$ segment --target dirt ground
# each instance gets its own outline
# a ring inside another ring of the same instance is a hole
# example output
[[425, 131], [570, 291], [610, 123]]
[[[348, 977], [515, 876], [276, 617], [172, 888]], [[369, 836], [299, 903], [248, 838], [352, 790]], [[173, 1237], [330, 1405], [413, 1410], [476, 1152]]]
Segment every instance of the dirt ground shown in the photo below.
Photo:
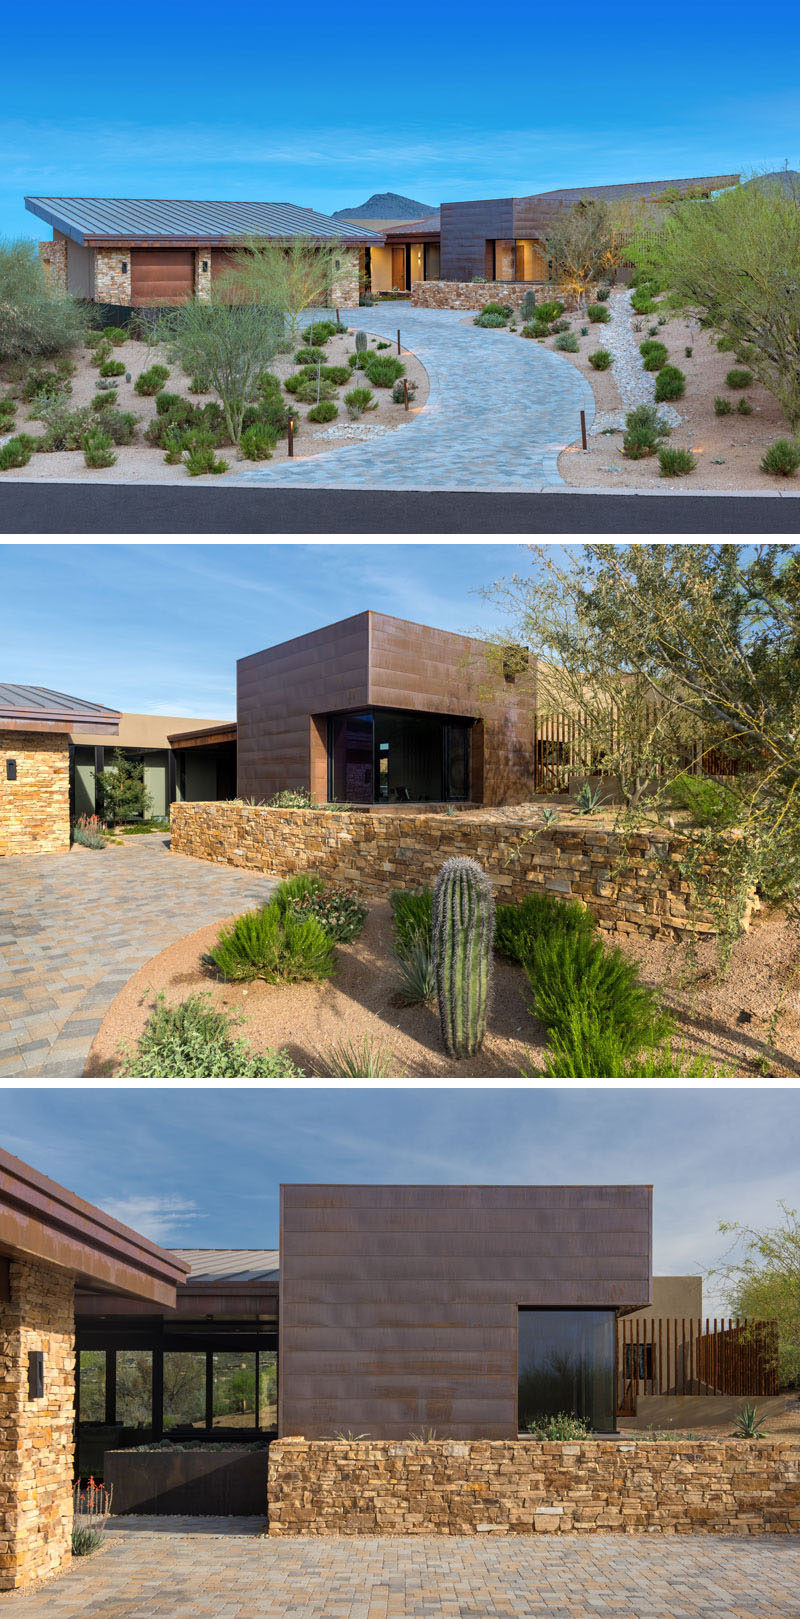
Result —
[[[786, 1394], [784, 1412], [771, 1414], [765, 1422], [765, 1438], [778, 1440], [800, 1445], [800, 1399], [796, 1390]], [[715, 1425], [697, 1424], [688, 1429], [668, 1429], [669, 1439], [679, 1439], [690, 1436], [719, 1440], [733, 1436], [733, 1425], [729, 1420], [724, 1423]], [[625, 1420], [622, 1416], [617, 1424], [620, 1438], [645, 1441], [648, 1435], [645, 1429], [625, 1427]], [[747, 1401], [743, 1397], [742, 1404], [754, 1404], [758, 1413], [759, 1403], [757, 1398]]]
[[[325, 1055], [341, 1042], [359, 1043], [366, 1034], [391, 1055], [392, 1077], [503, 1078], [533, 1076], [542, 1069], [547, 1040], [544, 1031], [527, 1009], [527, 982], [521, 969], [496, 957], [493, 1005], [483, 1049], [474, 1060], [451, 1062], [442, 1051], [436, 1006], [402, 1006], [396, 995], [389, 902], [373, 903], [362, 935], [350, 945], [338, 945], [339, 968], [334, 980], [278, 987], [258, 981], [245, 986], [218, 983], [202, 965], [202, 955], [214, 943], [223, 922], [199, 930], [153, 958], [128, 982], [113, 1002], [93, 1043], [84, 1077], [118, 1075], [120, 1045], [134, 1043], [143, 1029], [155, 993], [163, 989], [170, 1004], [202, 990], [210, 993], [215, 1004], [242, 1019], [238, 1033], [257, 1049], [284, 1048], [309, 1077], [341, 1077]], [[800, 937], [778, 912], [754, 922], [751, 932], [737, 940], [728, 974], [717, 977], [713, 943], [700, 944], [694, 966], [687, 946], [637, 937], [612, 937], [636, 961], [646, 982], [660, 987], [676, 1018], [679, 1044], [690, 1056], [705, 1051], [724, 1076], [760, 1078], [765, 1050], [769, 1051], [768, 1075], [789, 1077], [800, 1072]], [[773, 1031], [771, 1025], [782, 990], [784, 997]]]
[[[116, 377], [118, 410], [133, 412], [138, 420], [136, 439], [132, 445], [117, 447], [117, 462], [109, 468], [87, 469], [82, 450], [36, 453], [27, 466], [0, 473], [1, 479], [78, 479], [107, 482], [180, 483], [190, 478], [184, 465], [166, 465], [163, 450], [149, 445], [142, 435], [156, 413], [155, 397], [137, 395], [134, 384], [140, 373], [156, 363], [170, 364], [161, 349], [130, 339], [114, 349], [112, 358], [124, 361], [132, 381]], [[319, 436], [334, 426], [347, 427], [353, 425], [397, 429], [409, 423], [424, 406], [429, 392], [427, 372], [412, 352], [402, 349], [401, 356], [409, 382], [417, 382], [417, 395], [409, 411], [392, 402], [392, 389], [373, 389], [379, 407], [366, 413], [357, 424], [352, 424], [341, 398], [348, 388], [365, 379], [356, 370], [355, 381], [335, 390], [340, 412], [333, 422], [318, 423], [307, 421], [309, 405], [298, 405], [295, 421], [295, 460], [332, 452], [353, 442], [352, 438], [331, 439]], [[71, 356], [78, 368], [71, 380], [72, 393], [67, 402], [72, 409], [91, 403], [100, 372], [90, 364], [89, 350], [77, 349]], [[217, 455], [229, 462], [229, 471], [276, 464], [288, 458], [287, 439], [280, 439], [269, 463], [248, 462], [231, 447], [220, 448]], [[191, 394], [188, 377], [173, 363], [165, 389], [202, 405], [216, 397], [211, 393]], [[335, 335], [325, 346], [325, 363], [345, 365], [356, 344], [352, 330], [349, 335]], [[27, 420], [30, 406], [19, 401], [13, 432], [42, 437], [46, 428], [41, 421]], [[303, 341], [298, 338], [289, 354], [279, 355], [270, 368], [283, 381], [298, 368], [293, 357]], [[12, 385], [5, 379], [0, 382], [0, 398], [14, 394]], [[214, 482], [218, 475], [210, 474], [189, 480], [193, 482]], [[396, 346], [390, 345], [381, 353], [396, 357]], [[369, 333], [370, 343], [386, 342]], [[293, 397], [285, 393], [287, 404]]]

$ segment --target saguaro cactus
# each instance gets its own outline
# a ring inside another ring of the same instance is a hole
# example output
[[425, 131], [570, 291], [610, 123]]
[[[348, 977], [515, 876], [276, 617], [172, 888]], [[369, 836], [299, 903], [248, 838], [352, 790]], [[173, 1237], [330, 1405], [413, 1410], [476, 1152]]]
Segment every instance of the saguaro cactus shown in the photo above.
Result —
[[366, 332], [362, 330], [357, 330], [355, 337], [355, 346], [358, 353], [365, 352], [368, 346], [368, 337]]
[[490, 884], [481, 867], [470, 858], [454, 858], [444, 862], [435, 884], [433, 906], [433, 949], [442, 1037], [448, 1054], [458, 1058], [472, 1056], [480, 1049], [485, 1033], [492, 984], [492, 953], [495, 923], [494, 900]]
[[528, 289], [524, 295], [522, 305], [522, 318], [527, 321], [534, 319], [536, 306], [536, 297], [534, 289]]

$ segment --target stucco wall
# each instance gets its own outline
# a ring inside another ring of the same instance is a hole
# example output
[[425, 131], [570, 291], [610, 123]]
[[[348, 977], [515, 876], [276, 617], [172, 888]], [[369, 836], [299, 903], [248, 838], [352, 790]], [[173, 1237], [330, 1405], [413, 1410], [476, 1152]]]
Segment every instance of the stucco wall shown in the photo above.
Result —
[[[69, 747], [67, 734], [0, 730], [0, 856], [53, 852], [69, 848], [70, 838], [69, 794]], [[16, 762], [17, 780], [7, 780], [7, 764], [10, 759]]]

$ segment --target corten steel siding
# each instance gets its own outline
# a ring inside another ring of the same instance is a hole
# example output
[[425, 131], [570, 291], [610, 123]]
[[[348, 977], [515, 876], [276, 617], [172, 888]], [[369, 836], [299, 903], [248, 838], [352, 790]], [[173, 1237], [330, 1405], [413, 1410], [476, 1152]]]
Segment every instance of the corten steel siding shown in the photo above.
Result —
[[340, 1427], [379, 1438], [405, 1438], [416, 1425], [434, 1425], [443, 1438], [513, 1437], [517, 1430], [517, 1312], [519, 1307], [634, 1308], [650, 1300], [652, 1189], [646, 1186], [570, 1187], [317, 1186], [282, 1186], [279, 1348], [279, 1434], [329, 1437]]
[[190, 248], [161, 248], [151, 249], [133, 248], [130, 255], [131, 265], [131, 302], [136, 306], [152, 303], [169, 304], [182, 302], [192, 296], [194, 284], [194, 251]]
[[441, 245], [440, 276], [443, 281], [468, 281], [474, 276], [489, 276], [486, 266], [486, 241], [493, 239], [511, 239], [514, 235], [514, 198], [504, 198], [467, 202], [442, 204], [440, 212], [441, 228], [440, 241]]
[[327, 738], [324, 714], [369, 706], [436, 713], [478, 719], [471, 732], [471, 797], [482, 803], [516, 802], [531, 796], [535, 681], [532, 674], [510, 687], [491, 666], [484, 645], [479, 641], [385, 615], [368, 612], [238, 661], [238, 789], [241, 797], [267, 798], [284, 787], [307, 786], [319, 801], [327, 800]]

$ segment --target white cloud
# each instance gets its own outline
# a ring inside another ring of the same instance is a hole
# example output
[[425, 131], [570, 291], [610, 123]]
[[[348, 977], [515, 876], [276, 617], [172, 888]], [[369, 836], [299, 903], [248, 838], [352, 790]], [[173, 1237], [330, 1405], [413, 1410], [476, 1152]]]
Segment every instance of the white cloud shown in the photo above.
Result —
[[183, 1228], [188, 1222], [207, 1218], [195, 1203], [173, 1196], [131, 1196], [114, 1199], [104, 1198], [101, 1203], [106, 1212], [151, 1240], [159, 1243], [177, 1240], [185, 1235]]

